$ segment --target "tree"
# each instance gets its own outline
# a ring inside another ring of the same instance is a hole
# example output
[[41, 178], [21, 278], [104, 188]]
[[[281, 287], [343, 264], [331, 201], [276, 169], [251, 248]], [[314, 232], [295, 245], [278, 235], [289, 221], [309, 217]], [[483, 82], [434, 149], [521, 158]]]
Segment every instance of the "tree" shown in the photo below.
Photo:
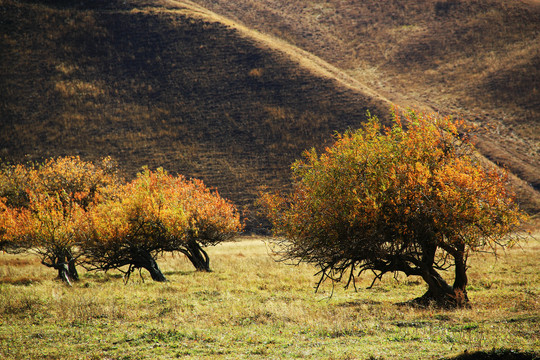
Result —
[[166, 281], [156, 262], [157, 257], [164, 252], [178, 251], [184, 253], [198, 270], [209, 271], [209, 258], [201, 246], [213, 245], [231, 239], [241, 228], [239, 216], [232, 204], [207, 188], [201, 180], [188, 180], [181, 176], [171, 176], [161, 168], [154, 172], [146, 169], [131, 182], [123, 186], [114, 198], [95, 207], [89, 214], [88, 228], [82, 232], [87, 236], [81, 244], [87, 263], [94, 269], [104, 270], [117, 269], [127, 266], [126, 281], [135, 269], [146, 268], [154, 281]]
[[88, 209], [104, 199], [112, 186], [116, 184], [115, 168], [109, 158], [104, 159], [99, 165], [84, 161], [77, 157], [59, 157], [38, 165], [33, 164], [5, 166], [0, 170], [0, 217], [0, 225], [1, 243], [10, 251], [30, 251], [39, 254], [42, 264], [58, 270], [58, 277], [69, 284], [79, 279], [76, 265], [79, 255], [77, 244], [82, 223]]
[[[429, 287], [422, 297], [413, 300], [415, 304], [424, 305], [431, 303], [447, 307], [463, 306], [467, 304], [467, 259], [470, 252], [488, 248], [494, 251], [499, 246], [509, 246], [516, 240], [516, 236], [510, 236], [526, 215], [519, 210], [512, 193], [507, 187], [507, 174], [499, 169], [483, 166], [470, 141], [470, 131], [460, 122], [410, 110], [403, 116], [393, 112], [393, 126], [385, 129], [377, 119], [372, 117], [361, 129], [338, 135], [335, 143], [319, 156], [315, 150], [304, 152], [304, 158], [293, 163], [293, 189], [290, 194], [262, 194], [260, 202], [272, 223], [277, 243], [282, 246], [283, 259], [309, 262], [319, 266], [321, 277], [317, 287], [327, 278], [337, 282], [346, 277], [346, 287], [354, 283], [356, 277], [367, 271], [374, 273], [373, 284], [385, 274], [401, 272], [409, 276], [420, 276]], [[439, 271], [454, 267], [454, 284], [450, 286]]]
[[21, 215], [21, 209], [27, 208], [29, 203], [28, 193], [26, 191], [30, 186], [29, 172], [27, 166], [17, 165], [10, 166], [5, 164], [0, 170], [0, 251], [16, 252], [20, 251], [24, 251], [24, 247], [20, 240], [20, 236], [16, 234], [17, 226], [17, 220]]
[[22, 248], [16, 239], [15, 231], [17, 227], [17, 220], [21, 215], [13, 208], [6, 205], [7, 199], [0, 197], [0, 251], [15, 253], [23, 250]]

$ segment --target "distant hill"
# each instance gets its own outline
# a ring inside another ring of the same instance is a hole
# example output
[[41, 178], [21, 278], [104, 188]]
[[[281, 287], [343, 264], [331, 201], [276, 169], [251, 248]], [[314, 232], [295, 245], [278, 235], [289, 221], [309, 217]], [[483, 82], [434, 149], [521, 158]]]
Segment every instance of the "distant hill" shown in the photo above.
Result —
[[[386, 119], [392, 93], [369, 90], [363, 83], [373, 84], [352, 72], [343, 72], [340, 62], [327, 63], [309, 52], [283, 41], [234, 22], [187, 1], [67, 1], [38, 0], [30, 1], [0, 0], [0, 156], [4, 161], [17, 162], [63, 155], [76, 155], [92, 160], [109, 155], [116, 159], [126, 177], [132, 177], [144, 164], [154, 168], [160, 166], [172, 172], [200, 178], [246, 210], [251, 210], [259, 186], [264, 185], [274, 189], [286, 187], [289, 182], [289, 164], [305, 150], [313, 146], [321, 148], [330, 143], [332, 133], [357, 126], [366, 118], [366, 110]], [[537, 192], [517, 180], [520, 185], [524, 206], [533, 213], [540, 210]], [[496, 141], [486, 141], [484, 152], [489, 156], [505, 149]], [[537, 153], [531, 163], [533, 174], [538, 160]], [[536, 131], [531, 121], [529, 133]], [[250, 230], [258, 225], [250, 222]], [[251, 220], [254, 214], [245, 214]]]

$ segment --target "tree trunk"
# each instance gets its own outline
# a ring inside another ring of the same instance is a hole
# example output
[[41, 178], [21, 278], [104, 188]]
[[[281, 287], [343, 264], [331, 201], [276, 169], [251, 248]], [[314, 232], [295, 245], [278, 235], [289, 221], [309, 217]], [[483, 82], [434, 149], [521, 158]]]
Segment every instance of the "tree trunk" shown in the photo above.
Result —
[[453, 286], [454, 294], [458, 307], [470, 306], [469, 301], [467, 294], [466, 288], [468, 281], [466, 273], [466, 261], [462, 250], [459, 254], [455, 255], [455, 278]]
[[71, 254], [69, 254], [67, 263], [69, 276], [73, 281], [79, 281], [79, 276], [78, 272], [76, 268], [76, 264], [75, 260]]
[[435, 306], [445, 308], [459, 308], [468, 306], [468, 299], [466, 295], [465, 288], [450, 286], [433, 268], [421, 275], [428, 285], [428, 289], [424, 295], [413, 300], [412, 304], [422, 307]]
[[201, 247], [196, 241], [193, 240], [188, 242], [186, 249], [181, 251], [181, 252], [185, 254], [195, 267], [199, 271], [203, 271], [210, 272], [211, 270], [209, 266], [209, 256]]
[[466, 272], [466, 263], [464, 255], [464, 245], [454, 248], [444, 249], [454, 257], [455, 271], [455, 280], [453, 286], [450, 286], [436, 270], [434, 266], [437, 247], [431, 241], [427, 241], [422, 248], [423, 252], [422, 261], [418, 264], [418, 268], [423, 279], [428, 285], [428, 289], [424, 295], [411, 301], [412, 304], [421, 307], [434, 306], [446, 308], [456, 308], [468, 306], [468, 298], [466, 292], [467, 279]]
[[417, 306], [424, 307], [432, 306], [449, 309], [458, 308], [470, 307], [467, 295], [460, 289], [454, 289], [450, 286], [450, 291], [442, 291], [442, 289], [432, 290], [434, 289], [429, 289], [425, 294], [420, 297], [413, 300], [412, 303]]
[[133, 265], [137, 268], [144, 268], [150, 273], [151, 277], [154, 281], [162, 282], [166, 282], [167, 280], [159, 268], [154, 258], [147, 251], [143, 253], [138, 255], [137, 260]]
[[76, 269], [75, 261], [69, 251], [63, 251], [61, 255], [56, 254], [54, 257], [50, 258], [51, 262], [47, 262], [46, 259], [42, 259], [42, 264], [55, 269], [58, 271], [58, 278], [65, 283], [70, 286], [72, 286], [72, 281], [78, 281], [79, 279], [78, 273]]
[[67, 264], [65, 263], [60, 263], [56, 265], [55, 266], [55, 267], [58, 271], [58, 279], [62, 280], [65, 283], [69, 286], [73, 286], [72, 285], [69, 274], [70, 272]]

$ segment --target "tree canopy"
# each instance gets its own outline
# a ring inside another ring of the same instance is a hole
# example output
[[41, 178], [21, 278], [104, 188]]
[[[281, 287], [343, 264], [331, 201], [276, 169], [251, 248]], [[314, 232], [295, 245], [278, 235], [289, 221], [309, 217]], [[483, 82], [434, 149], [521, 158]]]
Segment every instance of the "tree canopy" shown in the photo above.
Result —
[[[411, 110], [401, 114], [394, 112], [392, 127], [384, 127], [377, 118], [372, 117], [361, 129], [337, 135], [335, 143], [320, 155], [313, 149], [304, 153], [304, 158], [292, 164], [294, 188], [289, 194], [262, 194], [260, 201], [273, 225], [273, 229], [285, 259], [308, 262], [319, 266], [321, 277], [319, 284], [325, 279], [339, 281], [346, 277], [346, 287], [355, 282], [355, 277], [367, 271], [373, 272], [375, 281], [387, 273], [402, 272], [409, 276], [419, 276], [428, 284], [428, 291], [415, 302], [423, 305], [432, 301], [445, 306], [460, 306], [467, 303], [467, 260], [469, 251], [511, 245], [516, 237], [509, 236], [518, 226], [525, 215], [518, 207], [514, 195], [507, 186], [508, 175], [500, 169], [483, 165], [469, 139], [470, 132], [463, 122]], [[439, 272], [454, 266], [454, 283], [450, 286]]]
[[198, 270], [209, 271], [209, 257], [201, 246], [214, 245], [231, 239], [242, 227], [236, 208], [228, 201], [220, 197], [218, 193], [209, 189], [199, 179], [188, 180], [181, 176], [172, 176], [162, 169], [152, 171], [145, 169], [132, 181], [121, 187], [113, 198], [96, 206], [89, 214], [88, 228], [83, 232], [86, 238], [81, 242], [86, 262], [96, 269], [107, 270], [128, 266], [127, 277], [135, 268], [143, 268], [148, 270], [155, 281], [166, 281], [156, 262], [156, 257], [164, 252], [180, 252], [186, 255]]
[[89, 269], [98, 270], [121, 269], [127, 265], [127, 276], [136, 268], [147, 269], [154, 280], [162, 281], [166, 280], [156, 263], [156, 257], [164, 252], [180, 252], [186, 255], [198, 270], [210, 271], [209, 256], [202, 247], [214, 245], [232, 239], [242, 228], [239, 215], [234, 205], [196, 179], [189, 180], [180, 175], [172, 176], [162, 169], [151, 171], [145, 168], [132, 182], [122, 183], [115, 174], [115, 168], [108, 157], [97, 165], [75, 157], [63, 157], [49, 160], [42, 164], [7, 165], [0, 168], [0, 250], [33, 252], [39, 255], [43, 264], [57, 270], [59, 278], [68, 283], [79, 278], [76, 266], [81, 264]]
[[75, 264], [79, 256], [78, 239], [83, 219], [88, 209], [104, 200], [105, 196], [118, 181], [115, 175], [115, 169], [110, 158], [103, 159], [101, 163], [95, 164], [82, 160], [78, 157], [63, 157], [48, 160], [42, 164], [33, 164], [4, 166], [0, 171], [0, 244], [5, 250], [18, 251], [32, 251], [40, 256], [42, 264], [56, 269], [60, 278], [67, 282], [79, 279]]

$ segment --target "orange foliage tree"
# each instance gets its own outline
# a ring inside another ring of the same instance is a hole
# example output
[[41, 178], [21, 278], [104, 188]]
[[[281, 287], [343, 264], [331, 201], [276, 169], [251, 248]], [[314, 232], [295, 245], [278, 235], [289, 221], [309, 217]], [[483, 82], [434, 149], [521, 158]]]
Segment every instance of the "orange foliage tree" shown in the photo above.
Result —
[[188, 180], [181, 176], [172, 176], [162, 169], [152, 171], [145, 169], [131, 182], [126, 184], [119, 190], [114, 198], [97, 206], [90, 211], [87, 227], [83, 232], [86, 237], [81, 244], [86, 260], [91, 269], [110, 270], [128, 266], [126, 273], [126, 281], [134, 269], [143, 268], [149, 271], [154, 281], [166, 281], [156, 262], [156, 258], [164, 252], [180, 252], [186, 255], [198, 270], [209, 271], [209, 257], [201, 246], [214, 245], [231, 239], [242, 228], [236, 208], [216, 192], [211, 191], [199, 180]]
[[[373, 116], [361, 129], [338, 135], [335, 143], [320, 155], [314, 150], [303, 153], [305, 158], [292, 164], [294, 189], [288, 195], [263, 193], [260, 200], [272, 224], [277, 243], [282, 247], [284, 259], [314, 263], [319, 267], [321, 277], [317, 287], [327, 278], [337, 282], [346, 277], [346, 287], [354, 283], [356, 277], [367, 271], [374, 273], [373, 283], [385, 274], [400, 272], [422, 278], [428, 286], [427, 293], [411, 302], [421, 305], [432, 303], [448, 307], [467, 305], [467, 259], [470, 252], [488, 248], [494, 251], [497, 246], [509, 246], [518, 238], [512, 235], [525, 216], [519, 209], [514, 196], [507, 186], [507, 174], [499, 169], [482, 166], [469, 140], [470, 132], [460, 122], [410, 110], [404, 114], [393, 113], [393, 127], [385, 128]], [[441, 276], [441, 270], [454, 267], [454, 278], [452, 286]]]
[[0, 250], [12, 252], [24, 251], [24, 247], [22, 243], [21, 238], [16, 232], [18, 225], [18, 219], [22, 216], [21, 212], [28, 207], [29, 201], [29, 196], [26, 190], [31, 187], [31, 184], [28, 167], [21, 165], [4, 165], [0, 170]]
[[97, 165], [84, 161], [77, 157], [63, 157], [49, 160], [39, 166], [34, 164], [5, 166], [0, 171], [0, 242], [6, 250], [35, 252], [40, 256], [42, 264], [56, 269], [60, 278], [68, 283], [72, 280], [79, 280], [76, 265], [79, 255], [77, 245], [82, 222], [88, 209], [105, 198], [104, 197], [116, 183], [115, 168], [108, 157]]

